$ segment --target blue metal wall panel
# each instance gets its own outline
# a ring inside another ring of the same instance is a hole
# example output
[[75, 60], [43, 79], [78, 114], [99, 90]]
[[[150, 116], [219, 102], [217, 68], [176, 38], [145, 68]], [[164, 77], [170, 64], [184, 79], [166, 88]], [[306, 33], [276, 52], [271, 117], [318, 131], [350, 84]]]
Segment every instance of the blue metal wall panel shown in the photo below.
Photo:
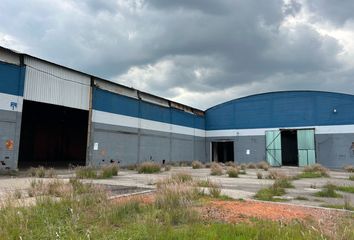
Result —
[[19, 96], [23, 96], [24, 86], [24, 74], [25, 68], [23, 67], [2, 62], [0, 62], [0, 92]]
[[140, 106], [141, 110], [141, 114], [140, 116], [141, 118], [150, 120], [157, 121], [165, 123], [170, 123], [170, 109], [166, 107], [161, 106], [146, 102], [141, 101]]
[[206, 130], [232, 129], [265, 128], [293, 127], [327, 125], [354, 124], [354, 95], [327, 92], [309, 91], [291, 91], [287, 92], [277, 92], [255, 95], [234, 100], [216, 106], [206, 111]]
[[93, 92], [93, 109], [112, 113], [125, 115], [133, 117], [138, 117], [139, 115], [139, 104], [138, 100], [124, 96], [100, 89], [94, 87]]
[[[172, 108], [168, 108], [121, 95], [97, 88], [93, 88], [93, 109], [101, 111], [124, 115], [134, 117], [139, 117], [143, 119], [151, 120], [166, 123], [171, 123], [177, 125], [188, 127], [192, 128], [205, 129], [205, 121], [204, 117], [199, 116], [195, 115], [176, 109]], [[140, 105], [140, 114], [139, 111], [139, 103]]]
[[206, 112], [206, 127], [209, 129], [230, 129], [234, 128], [235, 125], [234, 104], [229, 102], [224, 104], [217, 106]]
[[172, 124], [184, 126], [193, 128], [194, 126], [194, 115], [184, 112], [184, 111], [172, 108], [171, 109], [171, 122]]
[[198, 129], [205, 129], [205, 118], [201, 116], [196, 116], [198, 115], [194, 116], [195, 120], [194, 121], [194, 127]]

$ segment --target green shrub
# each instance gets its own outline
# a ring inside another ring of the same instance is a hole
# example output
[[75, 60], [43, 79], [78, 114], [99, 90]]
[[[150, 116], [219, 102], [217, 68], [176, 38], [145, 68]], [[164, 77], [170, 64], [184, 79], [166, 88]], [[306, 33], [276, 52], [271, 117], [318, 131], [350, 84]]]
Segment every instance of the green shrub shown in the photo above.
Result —
[[161, 171], [161, 166], [158, 164], [154, 162], [145, 162], [141, 163], [138, 167], [138, 173], [142, 173], [146, 174], [157, 173]]
[[227, 172], [228, 176], [231, 178], [237, 178], [238, 176], [239, 171], [238, 170], [236, 167], [228, 167]]
[[354, 181], [354, 175], [350, 175], [352, 176], [349, 176], [349, 180]]
[[195, 169], [199, 169], [204, 168], [203, 162], [202, 164], [200, 161], [193, 161], [192, 164], [192, 168]]
[[339, 194], [335, 191], [337, 187], [335, 185], [331, 184], [326, 184], [321, 191], [315, 193], [314, 196], [321, 197], [335, 198], [339, 198], [343, 196]]
[[210, 166], [211, 174], [212, 175], [214, 175], [219, 176], [223, 174], [223, 168], [217, 163], [212, 163], [211, 168]]

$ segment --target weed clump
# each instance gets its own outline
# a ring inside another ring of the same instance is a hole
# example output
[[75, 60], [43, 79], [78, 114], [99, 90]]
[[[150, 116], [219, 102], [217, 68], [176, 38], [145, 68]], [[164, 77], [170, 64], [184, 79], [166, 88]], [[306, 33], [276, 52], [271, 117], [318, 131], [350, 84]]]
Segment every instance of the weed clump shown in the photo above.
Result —
[[209, 193], [211, 197], [215, 198], [219, 198], [221, 195], [221, 186], [219, 184], [213, 183], [209, 186]]
[[273, 185], [267, 188], [260, 189], [256, 194], [255, 197], [256, 199], [266, 201], [283, 201], [283, 200], [276, 198], [273, 197], [277, 196], [281, 196], [285, 194], [286, 193], [285, 189], [280, 187], [273, 184]]
[[235, 167], [236, 169], [237, 165], [235, 162], [231, 161], [227, 161], [225, 164], [226, 166], [231, 167]]
[[221, 164], [216, 163], [212, 163], [211, 168], [210, 166], [211, 174], [211, 175], [218, 176], [222, 175], [223, 173], [223, 168], [219, 165]]
[[179, 172], [181, 173], [177, 173], [171, 176], [171, 180], [173, 180], [175, 182], [184, 182], [182, 183], [188, 182], [192, 182], [193, 180], [192, 176], [190, 174]]
[[261, 172], [257, 172], [256, 177], [257, 175], [257, 179], [263, 179], [263, 174]]
[[164, 167], [164, 171], [170, 171], [171, 169], [171, 165], [165, 165]]
[[118, 164], [108, 164], [110, 165], [106, 165], [102, 167], [101, 171], [98, 175], [97, 177], [100, 178], [112, 178], [113, 176], [117, 176], [118, 174], [119, 168]]
[[348, 172], [354, 172], [354, 165], [348, 165], [344, 167], [344, 170]]
[[339, 194], [335, 191], [337, 187], [335, 185], [331, 184], [326, 184], [321, 191], [315, 193], [314, 196], [321, 197], [335, 198], [339, 198], [343, 196]]
[[294, 188], [293, 184], [290, 182], [288, 178], [279, 178], [275, 180], [274, 185], [274, 186], [282, 188]]
[[349, 176], [349, 180], [354, 181], [354, 175], [350, 175], [352, 176]]
[[77, 178], [82, 179], [93, 179], [97, 178], [97, 173], [96, 169], [95, 169], [91, 166], [80, 166], [75, 168], [75, 174]]
[[157, 173], [161, 171], [161, 166], [158, 164], [154, 162], [142, 162], [138, 167], [138, 173], [148, 174]]
[[247, 168], [252, 169], [256, 169], [257, 168], [256, 164], [252, 163], [248, 163], [247, 166]]
[[33, 177], [44, 178], [46, 174], [45, 168], [42, 166], [40, 166], [36, 168], [32, 167], [29, 169], [29, 173], [31, 177]]
[[325, 177], [329, 177], [328, 169], [319, 164], [313, 164], [315, 165], [308, 166], [304, 168], [303, 172], [297, 175], [297, 178], [314, 178]]
[[262, 169], [266, 171], [268, 171], [269, 167], [270, 167], [268, 163], [265, 161], [260, 161], [262, 162], [258, 162], [256, 165], [258, 169]]
[[283, 173], [279, 172], [281, 171], [271, 170], [266, 178], [269, 179], [275, 179], [273, 180], [277, 179], [286, 178], [288, 177]]
[[199, 169], [204, 168], [203, 162], [202, 164], [200, 161], [193, 161], [192, 164], [191, 163], [193, 169]]
[[230, 178], [235, 178], [239, 177], [238, 174], [239, 174], [239, 170], [235, 167], [228, 167], [227, 172], [226, 172]]

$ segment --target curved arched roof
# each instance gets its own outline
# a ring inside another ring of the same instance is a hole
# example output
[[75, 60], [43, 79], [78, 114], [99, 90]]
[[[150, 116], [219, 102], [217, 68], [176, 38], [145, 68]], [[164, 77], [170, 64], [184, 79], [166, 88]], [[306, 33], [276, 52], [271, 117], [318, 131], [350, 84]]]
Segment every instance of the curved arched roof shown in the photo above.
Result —
[[310, 126], [327, 125], [354, 124], [354, 95], [341, 93], [318, 91], [280, 91], [278, 92], [272, 92], [264, 93], [243, 97], [219, 104], [206, 110], [206, 114], [207, 130], [230, 129], [237, 129], [258, 128]]

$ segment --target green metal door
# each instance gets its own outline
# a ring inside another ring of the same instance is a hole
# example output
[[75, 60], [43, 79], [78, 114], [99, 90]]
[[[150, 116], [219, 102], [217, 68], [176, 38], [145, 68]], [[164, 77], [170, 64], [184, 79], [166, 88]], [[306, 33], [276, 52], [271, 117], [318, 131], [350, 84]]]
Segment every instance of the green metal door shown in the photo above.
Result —
[[281, 140], [281, 132], [278, 130], [274, 130], [272, 131], [267, 131], [265, 132], [266, 136], [266, 154], [267, 162], [272, 166], [281, 166], [282, 164], [282, 159]]
[[299, 166], [306, 166], [310, 165], [315, 164], [316, 160], [315, 151], [315, 144], [314, 131], [313, 129], [307, 130], [297, 130], [298, 151], [298, 154]]

